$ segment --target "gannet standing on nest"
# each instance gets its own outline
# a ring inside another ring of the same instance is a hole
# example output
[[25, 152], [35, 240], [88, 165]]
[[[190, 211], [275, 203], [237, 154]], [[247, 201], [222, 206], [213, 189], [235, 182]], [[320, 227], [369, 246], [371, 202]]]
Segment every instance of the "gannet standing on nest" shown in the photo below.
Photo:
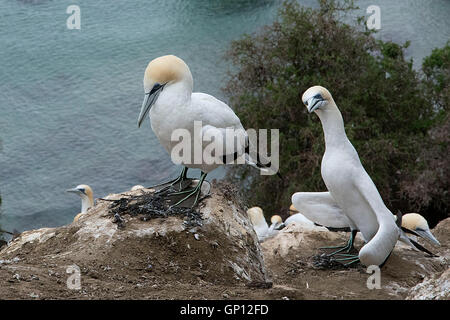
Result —
[[361, 164], [358, 154], [346, 135], [342, 116], [328, 90], [319, 86], [315, 86], [308, 89], [303, 95], [302, 100], [310, 113], [315, 112], [318, 116], [322, 124], [324, 132], [326, 149], [322, 160], [321, 169], [322, 178], [331, 195], [347, 218], [352, 230], [359, 230], [366, 243], [360, 250], [358, 255], [352, 255], [347, 258], [339, 259], [349, 261], [349, 264], [359, 260], [364, 266], [375, 265], [381, 265], [387, 260], [400, 236], [401, 231], [396, 224], [391, 213], [384, 203], [375, 185]]
[[[261, 163], [258, 158], [255, 162], [248, 154], [249, 150], [248, 138], [239, 119], [229, 106], [212, 96], [204, 93], [193, 93], [193, 78], [189, 68], [183, 60], [173, 55], [165, 55], [151, 61], [146, 68], [143, 82], [145, 95], [138, 121], [139, 128], [146, 117], [150, 116], [152, 129], [161, 144], [171, 156], [173, 149], [181, 142], [172, 140], [172, 133], [178, 129], [186, 129], [190, 134], [190, 156], [186, 162], [184, 153], [181, 163], [184, 167], [179, 177], [169, 182], [171, 187], [179, 183], [181, 188], [181, 183], [187, 176], [187, 168], [196, 168], [201, 170], [200, 180], [196, 187], [190, 190], [176, 192], [171, 195], [187, 194], [188, 195], [172, 206], [176, 206], [195, 195], [194, 207], [197, 202], [200, 194], [201, 186], [208, 173], [227, 162], [235, 160], [239, 157], [244, 156], [247, 163], [260, 168], [271, 166], [265, 160]], [[196, 157], [195, 153], [203, 154], [210, 141], [204, 141], [203, 137], [221, 137], [223, 150], [213, 150], [217, 152], [212, 157], [223, 162], [213, 161], [213, 163], [208, 163], [202, 159], [195, 161]], [[233, 129], [235, 133], [234, 149], [230, 151], [226, 146], [226, 129]], [[201, 122], [201, 130], [195, 130], [194, 121]], [[197, 150], [199, 145], [201, 150]]]
[[90, 186], [82, 184], [83, 185], [79, 185], [75, 188], [66, 190], [68, 192], [75, 193], [81, 197], [81, 212], [75, 216], [74, 220], [73, 221], [75, 222], [79, 220], [79, 218], [89, 210], [89, 208], [93, 207], [94, 203], [93, 192]]

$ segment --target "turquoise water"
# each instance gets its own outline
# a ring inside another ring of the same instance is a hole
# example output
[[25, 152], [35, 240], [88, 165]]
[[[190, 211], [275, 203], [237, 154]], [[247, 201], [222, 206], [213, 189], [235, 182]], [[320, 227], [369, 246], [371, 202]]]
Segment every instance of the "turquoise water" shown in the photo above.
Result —
[[[0, 189], [3, 199], [0, 224], [4, 228], [21, 230], [45, 226], [55, 226], [69, 223], [80, 209], [79, 198], [63, 191], [82, 183], [93, 186], [95, 197], [125, 190], [136, 184], [151, 185], [179, 172], [152, 133], [148, 123], [138, 130], [136, 123], [143, 96], [142, 79], [145, 67], [151, 58], [170, 53], [180, 56], [188, 63], [194, 76], [195, 90], [209, 93], [226, 100], [220, 89], [225, 85], [228, 66], [222, 57], [230, 42], [244, 33], [253, 32], [274, 20], [280, 0], [224, 0], [106, 1], [0, 0], [0, 137], [3, 141], [0, 156]], [[444, 45], [449, 38], [450, 0], [423, 0], [397, 1], [376, 1], [382, 11], [382, 29], [378, 36], [400, 42], [411, 40], [412, 44], [407, 53], [419, 61], [435, 47]], [[75, 3], [81, 7], [81, 30], [67, 30], [66, 25], [66, 7]], [[361, 13], [374, 1], [360, 1]], [[219, 169], [211, 176], [220, 178], [225, 171]], [[300, 1], [308, 6], [315, 6], [316, 1]]]

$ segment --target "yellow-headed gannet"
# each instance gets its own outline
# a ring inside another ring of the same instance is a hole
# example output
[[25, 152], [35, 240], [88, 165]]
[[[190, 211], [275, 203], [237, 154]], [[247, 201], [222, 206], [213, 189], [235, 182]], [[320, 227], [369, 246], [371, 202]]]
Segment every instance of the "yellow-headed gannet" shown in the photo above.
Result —
[[269, 234], [276, 233], [278, 228], [279, 229], [282, 226], [283, 222], [281, 217], [278, 215], [273, 215], [271, 218], [271, 224], [269, 228]]
[[74, 219], [73, 221], [76, 222], [81, 216], [87, 212], [89, 208], [91, 208], [94, 204], [93, 192], [90, 186], [82, 184], [83, 185], [79, 185], [75, 188], [66, 190], [68, 192], [70, 192], [78, 194], [81, 198], [81, 213], [77, 214]]
[[264, 217], [262, 209], [259, 207], [253, 207], [249, 209], [248, 208], [247, 213], [253, 225], [253, 227], [257, 235], [259, 241], [263, 241], [267, 238], [268, 234], [269, 227]]
[[302, 100], [310, 113], [315, 112], [321, 121], [324, 132], [326, 149], [322, 160], [321, 169], [322, 178], [330, 194], [347, 218], [352, 230], [359, 230], [366, 243], [360, 250], [358, 255], [340, 259], [342, 261], [347, 260], [349, 264], [359, 260], [364, 266], [376, 265], [380, 266], [387, 260], [400, 236], [401, 231], [395, 222], [390, 211], [385, 205], [375, 185], [361, 164], [358, 154], [346, 135], [342, 116], [329, 91], [321, 86], [315, 86], [308, 89], [303, 95]]
[[[193, 92], [193, 78], [189, 68], [183, 60], [173, 55], [165, 55], [151, 61], [146, 68], [143, 82], [145, 95], [138, 121], [139, 128], [149, 114], [152, 129], [161, 144], [171, 156], [174, 149], [180, 152], [179, 137], [173, 139], [172, 134], [178, 129], [189, 133], [190, 155], [183, 154], [182, 159], [176, 160], [184, 166], [179, 177], [169, 182], [171, 187], [179, 183], [181, 188], [181, 182], [186, 178], [188, 168], [196, 168], [201, 170], [200, 183], [193, 189], [173, 194], [186, 194], [188, 195], [172, 206], [177, 206], [192, 196], [196, 197], [193, 206], [197, 203], [203, 181], [208, 173], [225, 163], [244, 156], [246, 163], [261, 168], [270, 166], [265, 159], [263, 165], [258, 158], [255, 162], [250, 156], [248, 137], [239, 119], [229, 106], [212, 96], [204, 93]], [[222, 141], [223, 150], [214, 150], [214, 156], [209, 149], [209, 160], [199, 159], [207, 147], [211, 144], [211, 139], [218, 139]], [[234, 130], [233, 150], [226, 146], [227, 139], [225, 139], [227, 129]], [[196, 130], [195, 123], [201, 122], [200, 130]], [[205, 137], [210, 137], [210, 141], [206, 141]]]
[[[416, 234], [428, 240], [437, 245], [440, 245], [440, 243], [434, 236], [431, 232], [429, 228], [427, 220], [421, 215], [417, 213], [409, 213], [402, 216], [402, 226], [407, 235], [410, 237], [414, 236]], [[407, 232], [411, 230], [413, 232]]]
[[[348, 219], [331, 196], [329, 192], [297, 192], [292, 197], [292, 201], [297, 207], [301, 208], [303, 214], [314, 222], [332, 230], [335, 229], [341, 231], [350, 227], [352, 232], [348, 244], [344, 247], [322, 247], [325, 248], [341, 248], [330, 254], [331, 255], [344, 251], [349, 252], [353, 246], [353, 241], [358, 230], [351, 229]], [[436, 244], [440, 244], [437, 240], [431, 233], [429, 229], [428, 224], [424, 217], [416, 213], [410, 213], [402, 216], [401, 227], [405, 233], [401, 233], [399, 240], [411, 246], [415, 249], [423, 251], [431, 255], [434, 255], [425, 248], [418, 244], [413, 236], [417, 235], [429, 240]], [[395, 222], [398, 216], [393, 216]], [[292, 205], [290, 211], [294, 210]]]

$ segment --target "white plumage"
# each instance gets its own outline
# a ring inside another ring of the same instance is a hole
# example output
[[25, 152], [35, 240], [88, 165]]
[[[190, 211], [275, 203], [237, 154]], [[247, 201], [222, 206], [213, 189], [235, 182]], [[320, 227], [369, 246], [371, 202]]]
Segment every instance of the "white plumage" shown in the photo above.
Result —
[[356, 151], [346, 135], [341, 114], [328, 90], [318, 85], [307, 90], [303, 95], [302, 99], [310, 112], [315, 112], [319, 117], [323, 127], [325, 138], [326, 150], [322, 160], [321, 171], [324, 182], [331, 195], [348, 220], [349, 224], [353, 230], [359, 230], [366, 242], [359, 252], [359, 260], [366, 266], [383, 264], [392, 251], [400, 235], [400, 230], [395, 223], [391, 213], [382, 200], [375, 185], [363, 167]]
[[[191, 137], [191, 154], [181, 164], [189, 168], [196, 168], [207, 173], [222, 165], [219, 163], [206, 163], [200, 159], [194, 157], [195, 148], [194, 143], [198, 143], [202, 153], [211, 142], [202, 140], [204, 136], [215, 137], [222, 137], [223, 149], [227, 149], [225, 129], [233, 129], [237, 133], [242, 133], [242, 136], [236, 135], [241, 139], [233, 138], [234, 148], [228, 147], [229, 155], [236, 153], [239, 157], [244, 154], [247, 141], [245, 131], [239, 119], [230, 107], [226, 104], [212, 96], [204, 93], [193, 92], [193, 79], [189, 68], [184, 61], [177, 57], [170, 55], [157, 58], [150, 62], [146, 70], [144, 80], [144, 89], [147, 94], [139, 119], [139, 126], [148, 112], [150, 116], [151, 127], [161, 144], [170, 155], [175, 146], [179, 144], [179, 140], [171, 138], [176, 129], [183, 129], [188, 131]], [[216, 150], [214, 155], [219, 161], [226, 152], [222, 150]], [[201, 122], [200, 130], [194, 130], [194, 121]]]

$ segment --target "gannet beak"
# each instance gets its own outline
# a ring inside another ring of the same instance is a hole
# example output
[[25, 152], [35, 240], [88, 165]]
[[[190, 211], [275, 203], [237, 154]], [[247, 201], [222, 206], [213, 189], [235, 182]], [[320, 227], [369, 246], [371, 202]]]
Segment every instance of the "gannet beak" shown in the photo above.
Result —
[[80, 190], [76, 188], [72, 188], [74, 189], [67, 189], [66, 192], [77, 193], [75, 194], [81, 195], [84, 193]]
[[145, 94], [144, 100], [141, 109], [140, 114], [138, 120], [138, 127], [140, 127], [144, 119], [145, 119], [154, 103], [155, 103], [158, 97], [164, 86], [165, 85], [155, 84], [151, 91]]
[[314, 112], [315, 110], [321, 106], [323, 99], [321, 98], [315, 97], [311, 97], [307, 102], [307, 106], [309, 114], [310, 113]]
[[417, 230], [417, 229], [413, 231], [421, 236], [421, 237], [430, 241], [440, 246], [440, 243], [433, 235], [429, 230]]

